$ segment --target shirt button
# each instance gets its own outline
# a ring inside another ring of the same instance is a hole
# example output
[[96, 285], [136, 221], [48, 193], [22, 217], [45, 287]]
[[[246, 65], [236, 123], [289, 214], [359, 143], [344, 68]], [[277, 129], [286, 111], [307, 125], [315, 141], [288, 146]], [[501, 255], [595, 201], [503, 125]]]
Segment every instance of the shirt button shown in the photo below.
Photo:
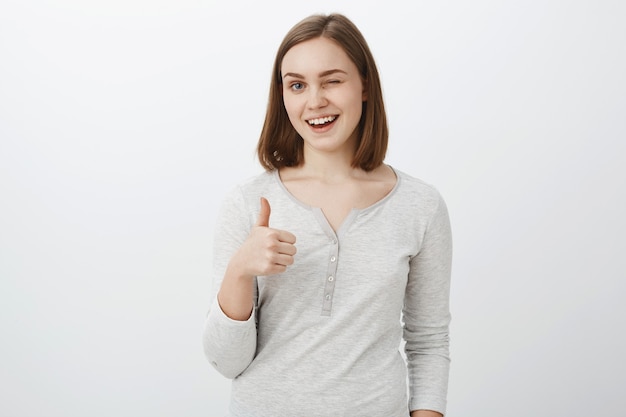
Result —
[[330, 259], [331, 262], [335, 262], [336, 261], [336, 257], [334, 256], [333, 255]]
[[325, 298], [326, 300], [330, 300], [331, 299], [331, 295], [330, 294], [326, 294]]
[[333, 239], [332, 242], [335, 246], [337, 244], [337, 240], [335, 239]]
[[328, 281], [332, 282], [334, 279], [334, 277], [333, 276], [329, 276], [328, 279]]

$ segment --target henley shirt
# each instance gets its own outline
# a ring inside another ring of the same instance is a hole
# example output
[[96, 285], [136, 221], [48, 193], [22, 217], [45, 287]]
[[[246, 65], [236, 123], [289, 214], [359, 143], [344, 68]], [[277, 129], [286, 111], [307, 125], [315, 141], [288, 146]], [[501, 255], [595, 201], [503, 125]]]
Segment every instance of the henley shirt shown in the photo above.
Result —
[[[391, 192], [370, 207], [352, 210], [335, 234], [320, 208], [305, 205], [288, 192], [276, 170], [258, 175], [232, 190], [223, 203], [216, 226], [214, 250], [214, 286], [203, 336], [205, 354], [214, 367], [226, 377], [233, 378], [229, 417], [408, 417], [410, 410], [427, 409], [445, 413], [449, 368], [449, 298], [452, 246], [449, 217], [445, 203], [436, 188], [395, 169], [397, 180]], [[267, 198], [271, 206], [270, 227], [295, 234], [297, 251], [293, 264], [282, 274], [255, 277], [254, 308], [248, 321], [233, 321], [223, 313], [216, 298], [228, 262], [247, 237], [257, 218], [260, 207], [260, 197]], [[400, 351], [402, 337], [405, 342], [406, 362]]]

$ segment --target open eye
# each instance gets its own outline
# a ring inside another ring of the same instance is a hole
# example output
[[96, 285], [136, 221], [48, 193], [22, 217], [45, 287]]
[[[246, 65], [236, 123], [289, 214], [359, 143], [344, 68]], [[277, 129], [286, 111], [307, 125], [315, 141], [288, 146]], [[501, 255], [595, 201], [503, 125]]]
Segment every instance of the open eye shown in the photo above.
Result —
[[294, 82], [290, 84], [290, 89], [294, 91], [299, 91], [303, 89], [304, 88], [304, 84], [300, 82]]

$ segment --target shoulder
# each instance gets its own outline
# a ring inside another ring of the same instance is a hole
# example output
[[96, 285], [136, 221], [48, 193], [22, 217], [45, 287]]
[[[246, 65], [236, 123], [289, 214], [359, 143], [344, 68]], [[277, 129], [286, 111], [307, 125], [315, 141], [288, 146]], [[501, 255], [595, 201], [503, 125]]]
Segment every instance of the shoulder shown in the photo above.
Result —
[[245, 179], [238, 184], [237, 184], [236, 188], [240, 190], [245, 193], [252, 190], [256, 190], [260, 188], [266, 188], [274, 183], [275, 179], [275, 171], [265, 171], [261, 173]]
[[403, 200], [408, 204], [418, 206], [421, 210], [432, 211], [436, 211], [440, 205], [445, 205], [442, 195], [435, 186], [421, 179], [408, 174], [395, 168], [393, 168], [398, 178], [397, 197]]
[[226, 188], [222, 198], [222, 205], [228, 207], [237, 206], [244, 207], [248, 205], [250, 201], [252, 201], [255, 190], [261, 190], [266, 188], [271, 181], [272, 176], [272, 172], [262, 172], [262, 173], [244, 179], [239, 182], [233, 184], [230, 188]]
[[272, 210], [276, 204], [284, 204], [286, 199], [283, 187], [277, 175], [277, 171], [266, 171], [243, 180], [237, 184], [227, 193], [225, 198], [226, 204], [235, 204], [247, 212], [255, 213], [258, 211], [261, 196], [269, 200], [272, 205]]
[[440, 192], [436, 187], [429, 183], [400, 171], [396, 170], [399, 179], [398, 196], [401, 201], [404, 208], [410, 215], [410, 219], [413, 219], [424, 233], [428, 230], [441, 237], [450, 236], [450, 222], [448, 210], [446, 203]]
[[264, 191], [275, 185], [274, 172], [272, 171], [267, 171], [244, 179], [233, 186], [226, 194], [226, 199], [235, 198], [241, 198], [252, 197], [257, 195], [262, 196]]

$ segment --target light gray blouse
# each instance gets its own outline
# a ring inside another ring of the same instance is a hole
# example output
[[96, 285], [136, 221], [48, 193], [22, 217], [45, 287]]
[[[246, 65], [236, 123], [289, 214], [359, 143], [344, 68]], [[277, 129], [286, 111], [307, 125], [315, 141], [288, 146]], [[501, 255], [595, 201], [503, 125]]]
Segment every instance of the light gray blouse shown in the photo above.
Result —
[[[437, 189], [396, 169], [397, 183], [389, 194], [368, 208], [352, 210], [335, 234], [319, 208], [310, 207], [297, 200], [283, 185], [277, 171], [264, 173], [235, 188], [223, 203], [216, 227], [214, 250], [214, 287], [203, 336], [205, 355], [218, 371], [233, 380], [230, 412], [232, 417], [335, 417], [343, 416], [384, 417], [407, 417], [410, 410], [427, 409], [445, 413], [449, 368], [449, 298], [452, 246], [450, 225], [446, 206]], [[225, 315], [216, 300], [216, 295], [229, 260], [246, 238], [258, 215], [260, 196], [267, 198], [271, 205], [270, 227], [292, 232], [297, 238], [294, 264], [283, 274], [256, 277], [255, 310], [248, 321], [235, 321]], [[400, 353], [401, 337], [405, 339], [406, 362]]]

